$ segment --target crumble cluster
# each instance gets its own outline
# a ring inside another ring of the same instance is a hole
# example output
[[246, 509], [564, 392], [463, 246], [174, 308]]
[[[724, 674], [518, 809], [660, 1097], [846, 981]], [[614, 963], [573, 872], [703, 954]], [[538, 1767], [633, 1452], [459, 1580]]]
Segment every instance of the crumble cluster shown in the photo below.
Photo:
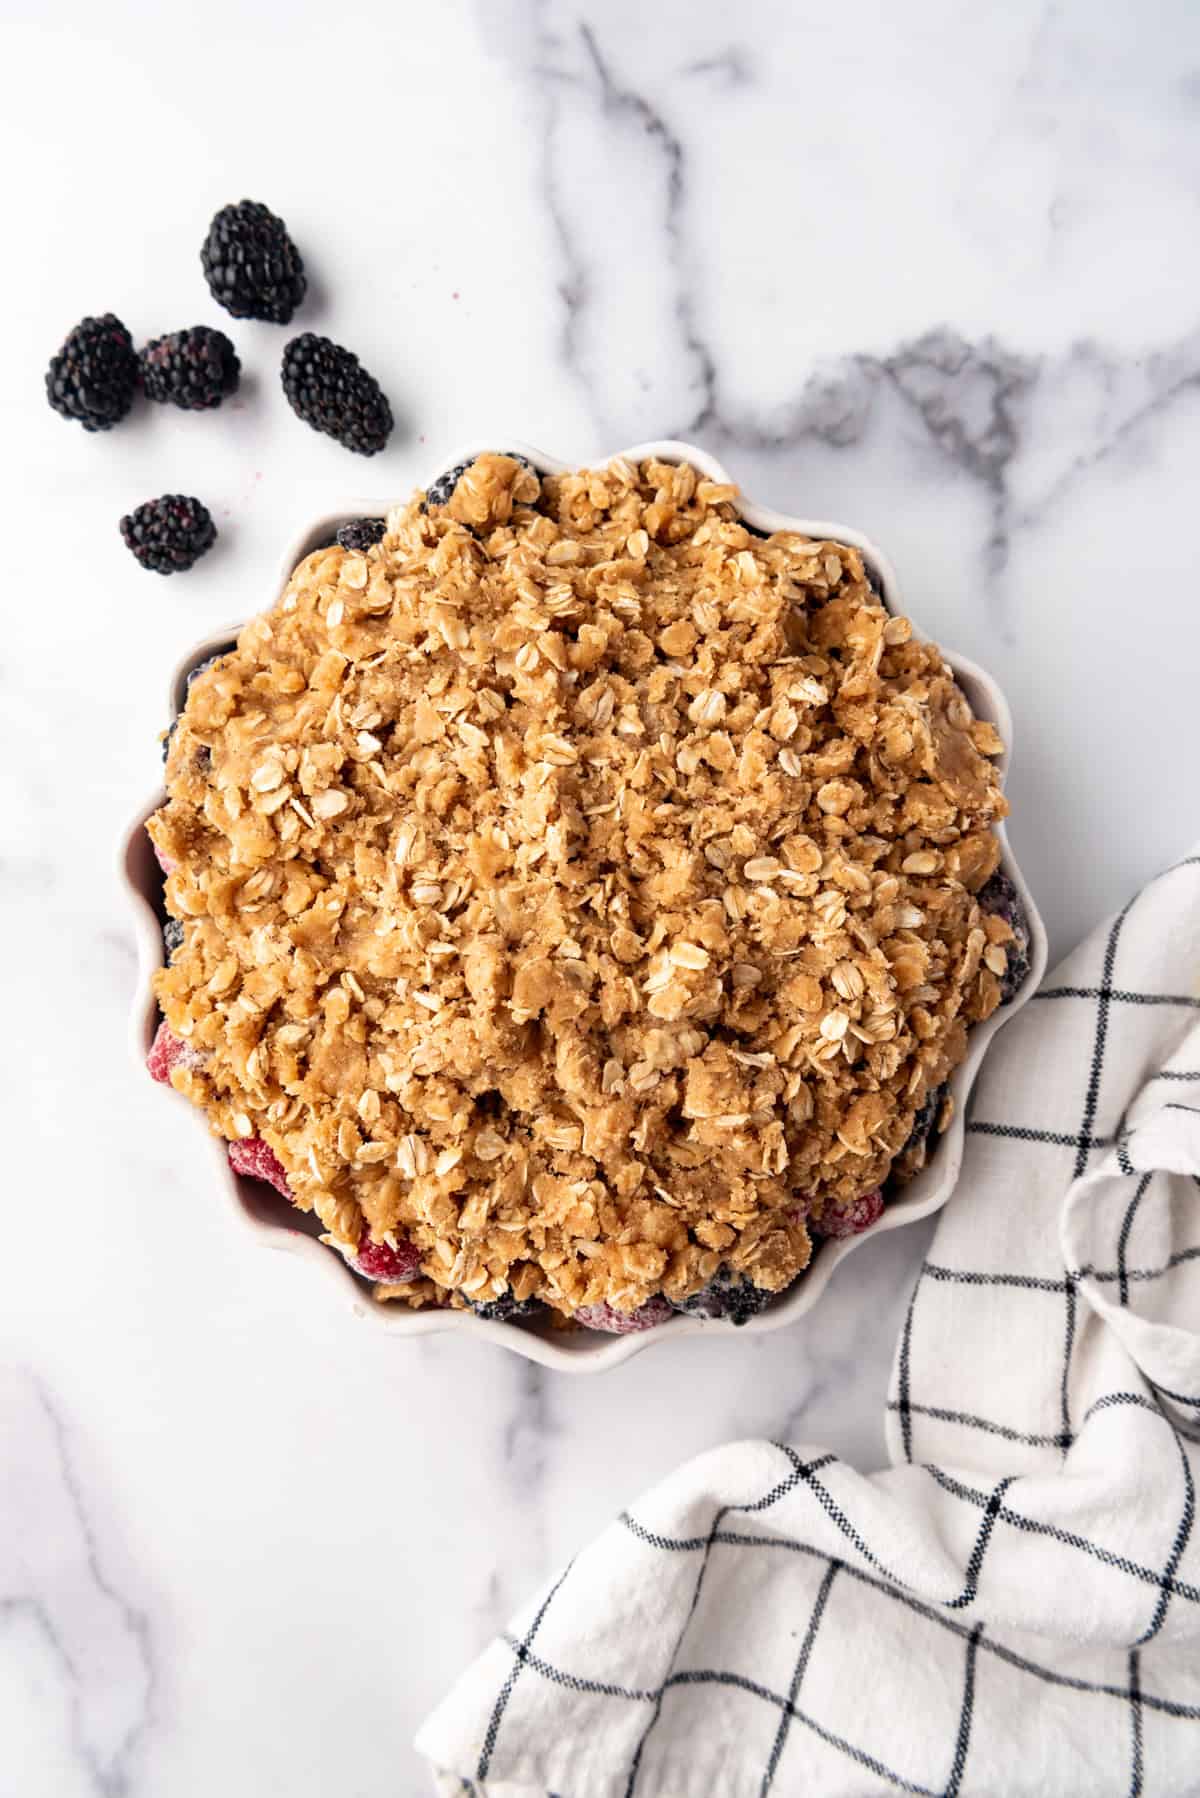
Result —
[[543, 479], [514, 457], [481, 455], [439, 506], [419, 495], [390, 512], [378, 543], [317, 549], [298, 566], [278, 607], [246, 624], [235, 648], [195, 679], [169, 749], [166, 802], [149, 823], [183, 939], [156, 985], [169, 1030], [189, 1047], [168, 1076], [230, 1142], [262, 1139], [282, 1164], [293, 1198], [352, 1261], [367, 1242], [418, 1250], [419, 1278], [375, 1291], [419, 1303], [545, 1303], [566, 1316], [594, 1306], [629, 1314], [660, 1294], [678, 1305], [722, 1276], [781, 1291], [809, 1262], [812, 1233], [831, 1235], [913, 1150], [914, 1125], [965, 1051], [968, 1027], [998, 1005], [1013, 930], [976, 901], [1000, 857], [991, 825], [1007, 811], [993, 760], [1003, 747], [992, 725], [975, 719], [938, 651], [882, 607], [854, 547], [782, 533], [762, 539], [739, 522], [735, 491], [681, 465], [624, 462]]

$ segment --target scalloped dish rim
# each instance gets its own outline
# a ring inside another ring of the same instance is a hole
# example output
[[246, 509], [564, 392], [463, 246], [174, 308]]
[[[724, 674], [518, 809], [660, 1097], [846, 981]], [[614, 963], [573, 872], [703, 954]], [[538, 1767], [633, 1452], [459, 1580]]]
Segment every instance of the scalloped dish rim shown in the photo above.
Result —
[[[233, 1173], [219, 1138], [203, 1131], [232, 1211], [263, 1246], [291, 1250], [342, 1296], [354, 1316], [394, 1334], [413, 1336], [455, 1330], [492, 1342], [538, 1364], [578, 1374], [612, 1368], [656, 1344], [702, 1334], [760, 1334], [792, 1324], [816, 1305], [836, 1269], [863, 1241], [933, 1214], [945, 1204], [956, 1183], [963, 1156], [966, 1105], [981, 1060], [996, 1031], [1030, 998], [1042, 981], [1048, 956], [1045, 929], [1000, 823], [1002, 867], [1020, 893], [1030, 928], [1030, 969], [1023, 986], [1008, 1005], [971, 1030], [968, 1053], [949, 1081], [955, 1113], [929, 1162], [863, 1235], [820, 1243], [806, 1272], [768, 1308], [742, 1325], [679, 1315], [651, 1330], [622, 1335], [493, 1321], [451, 1309], [416, 1310], [375, 1300], [337, 1254], [266, 1206], [254, 1183]], [[160, 785], [121, 835], [118, 873], [132, 906], [139, 972], [128, 1027], [130, 1053], [142, 1073], [159, 1014], [151, 983], [164, 958], [156, 902], [162, 881], [143, 826], [166, 796]], [[888, 560], [864, 534], [840, 524], [799, 518], [758, 505], [740, 494], [738, 511], [757, 530], [784, 530], [845, 542], [861, 550], [889, 610], [902, 610], [897, 579]], [[1004, 778], [1012, 752], [1012, 721], [1007, 701], [994, 679], [974, 663], [943, 648], [943, 654], [978, 715], [995, 723], [1007, 747], [999, 764]], [[395, 500], [344, 504], [321, 515], [295, 537], [281, 568], [277, 599], [300, 560], [349, 518], [382, 513]], [[660, 440], [613, 452], [632, 460], [689, 461], [713, 481], [731, 481], [723, 465], [709, 452], [682, 441]], [[181, 709], [189, 671], [239, 633], [244, 619], [197, 642], [177, 663], [168, 691], [171, 718]], [[588, 464], [564, 461], [506, 437], [505, 448], [528, 459], [540, 473], [557, 473]], [[494, 437], [440, 458], [425, 483], [496, 445]], [[180, 1095], [173, 1095], [179, 1110], [203, 1124], [202, 1116]]]

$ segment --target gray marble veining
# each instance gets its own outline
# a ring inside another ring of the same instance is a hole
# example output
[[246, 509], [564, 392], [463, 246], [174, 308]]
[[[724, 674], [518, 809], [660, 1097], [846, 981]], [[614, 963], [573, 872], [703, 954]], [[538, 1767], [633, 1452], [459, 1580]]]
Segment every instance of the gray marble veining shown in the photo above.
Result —
[[26, 1673], [35, 1679], [41, 1661], [65, 1707], [67, 1763], [83, 1771], [89, 1787], [106, 1798], [120, 1798], [131, 1789], [131, 1769], [141, 1739], [153, 1714], [156, 1681], [151, 1623], [145, 1611], [117, 1587], [104, 1565], [90, 1519], [90, 1506], [71, 1461], [63, 1418], [41, 1380], [26, 1370], [0, 1373], [0, 1437], [8, 1447], [0, 1473], [0, 1663], [20, 1653]]
[[[139, 0], [97, 11], [68, 0], [53, 18], [5, 21], [9, 98], [0, 128], [22, 276], [4, 287], [2, 463], [12, 501], [0, 670], [0, 912], [9, 945], [0, 1062], [7, 1153], [0, 1321], [0, 1793], [30, 1798], [236, 1798], [266, 1789], [410, 1798], [425, 1786], [409, 1744], [415, 1723], [527, 1592], [620, 1508], [688, 1456], [738, 1435], [780, 1435], [878, 1464], [887, 1364], [929, 1224], [864, 1244], [801, 1326], [773, 1337], [665, 1345], [599, 1379], [564, 1379], [456, 1340], [378, 1341], [337, 1311], [294, 1262], [249, 1247], [211, 1189], [193, 1121], [121, 1059], [132, 967], [125, 913], [106, 872], [120, 824], [155, 781], [164, 676], [182, 649], [270, 596], [281, 544], [331, 502], [399, 493], [456, 443], [495, 430], [583, 459], [649, 436], [688, 434], [718, 453], [756, 499], [864, 528], [889, 552], [920, 624], [996, 673], [1014, 705], [1013, 838], [1060, 950], [1196, 835], [1194, 720], [1200, 641], [1193, 492], [1199, 430], [1200, 19], [1189, 0], [1143, 10], [1024, 0], [1002, 9], [753, 0], [647, 8], [642, 0], [452, 0], [439, 7], [364, 2], [344, 32], [318, 0], [295, 0], [256, 41], [234, 0], [211, 0], [203, 33], [164, 13], [148, 34]], [[320, 300], [296, 322], [348, 342], [383, 379], [404, 422], [387, 454], [362, 466], [298, 426], [276, 392], [281, 333], [216, 315], [200, 283], [195, 250], [211, 210], [248, 192], [280, 209], [302, 243]], [[39, 370], [74, 318], [110, 306], [143, 338], [199, 319], [229, 328], [249, 376], [238, 409], [198, 418], [146, 407], [103, 439], [68, 428], [43, 404]], [[115, 530], [122, 511], [164, 488], [198, 492], [218, 518], [219, 546], [186, 579], [160, 582], [133, 567]]]

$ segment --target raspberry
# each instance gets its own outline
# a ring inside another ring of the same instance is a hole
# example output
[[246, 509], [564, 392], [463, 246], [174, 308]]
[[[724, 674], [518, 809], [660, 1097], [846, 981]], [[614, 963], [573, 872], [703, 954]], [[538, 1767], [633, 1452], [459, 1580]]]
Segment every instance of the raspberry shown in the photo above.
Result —
[[284, 1167], [268, 1144], [260, 1138], [252, 1137], [230, 1142], [227, 1146], [229, 1164], [235, 1173], [267, 1183], [283, 1196], [291, 1200], [293, 1196]]
[[878, 1188], [853, 1201], [847, 1206], [826, 1205], [819, 1222], [814, 1222], [813, 1228], [816, 1233], [827, 1238], [841, 1239], [859, 1234], [871, 1227], [878, 1219], [884, 1208], [883, 1194]]
[[420, 1251], [410, 1242], [402, 1239], [394, 1249], [386, 1243], [374, 1241], [366, 1228], [359, 1242], [357, 1252], [352, 1264], [368, 1279], [394, 1284], [406, 1282], [416, 1277], [420, 1268]]
[[170, 1074], [175, 1067], [195, 1068], [202, 1065], [204, 1057], [199, 1050], [174, 1034], [165, 1019], [161, 1019], [146, 1060], [147, 1069], [154, 1081], [164, 1084], [170, 1084]]
[[167, 857], [157, 844], [152, 843], [154, 857], [164, 875], [170, 876], [176, 865], [174, 861]]
[[673, 1314], [672, 1306], [661, 1295], [654, 1295], [633, 1312], [621, 1312], [607, 1303], [600, 1303], [580, 1308], [574, 1313], [575, 1321], [588, 1329], [619, 1335], [645, 1331], [665, 1323]]

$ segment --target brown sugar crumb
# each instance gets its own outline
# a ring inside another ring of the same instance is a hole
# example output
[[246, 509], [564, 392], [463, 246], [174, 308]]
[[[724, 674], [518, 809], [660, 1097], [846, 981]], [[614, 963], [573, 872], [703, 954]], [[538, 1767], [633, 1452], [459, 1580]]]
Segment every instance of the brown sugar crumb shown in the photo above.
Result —
[[629, 1312], [657, 1293], [679, 1302], [726, 1268], [768, 1291], [782, 1290], [810, 1260], [809, 1230], [883, 1183], [923, 1104], [965, 1054], [968, 1027], [996, 1006], [1005, 942], [974, 897], [1000, 859], [992, 824], [1007, 811], [993, 762], [1000, 738], [976, 719], [937, 650], [884, 610], [853, 547], [782, 533], [761, 540], [739, 523], [734, 492], [681, 465], [621, 462], [542, 480], [517, 460], [492, 454], [470, 465], [444, 506], [398, 505], [369, 551], [320, 548], [297, 567], [279, 605], [246, 624], [235, 648], [195, 680], [169, 750], [167, 801], [149, 823], [185, 939], [155, 986], [170, 1027], [200, 1058], [173, 1078], [225, 1138], [262, 1137], [285, 1166], [295, 1199], [351, 1257], [365, 1230], [377, 1241], [409, 1239], [421, 1252], [421, 1282], [379, 1292], [417, 1304], [539, 1298], [564, 1315], [602, 1303]]

